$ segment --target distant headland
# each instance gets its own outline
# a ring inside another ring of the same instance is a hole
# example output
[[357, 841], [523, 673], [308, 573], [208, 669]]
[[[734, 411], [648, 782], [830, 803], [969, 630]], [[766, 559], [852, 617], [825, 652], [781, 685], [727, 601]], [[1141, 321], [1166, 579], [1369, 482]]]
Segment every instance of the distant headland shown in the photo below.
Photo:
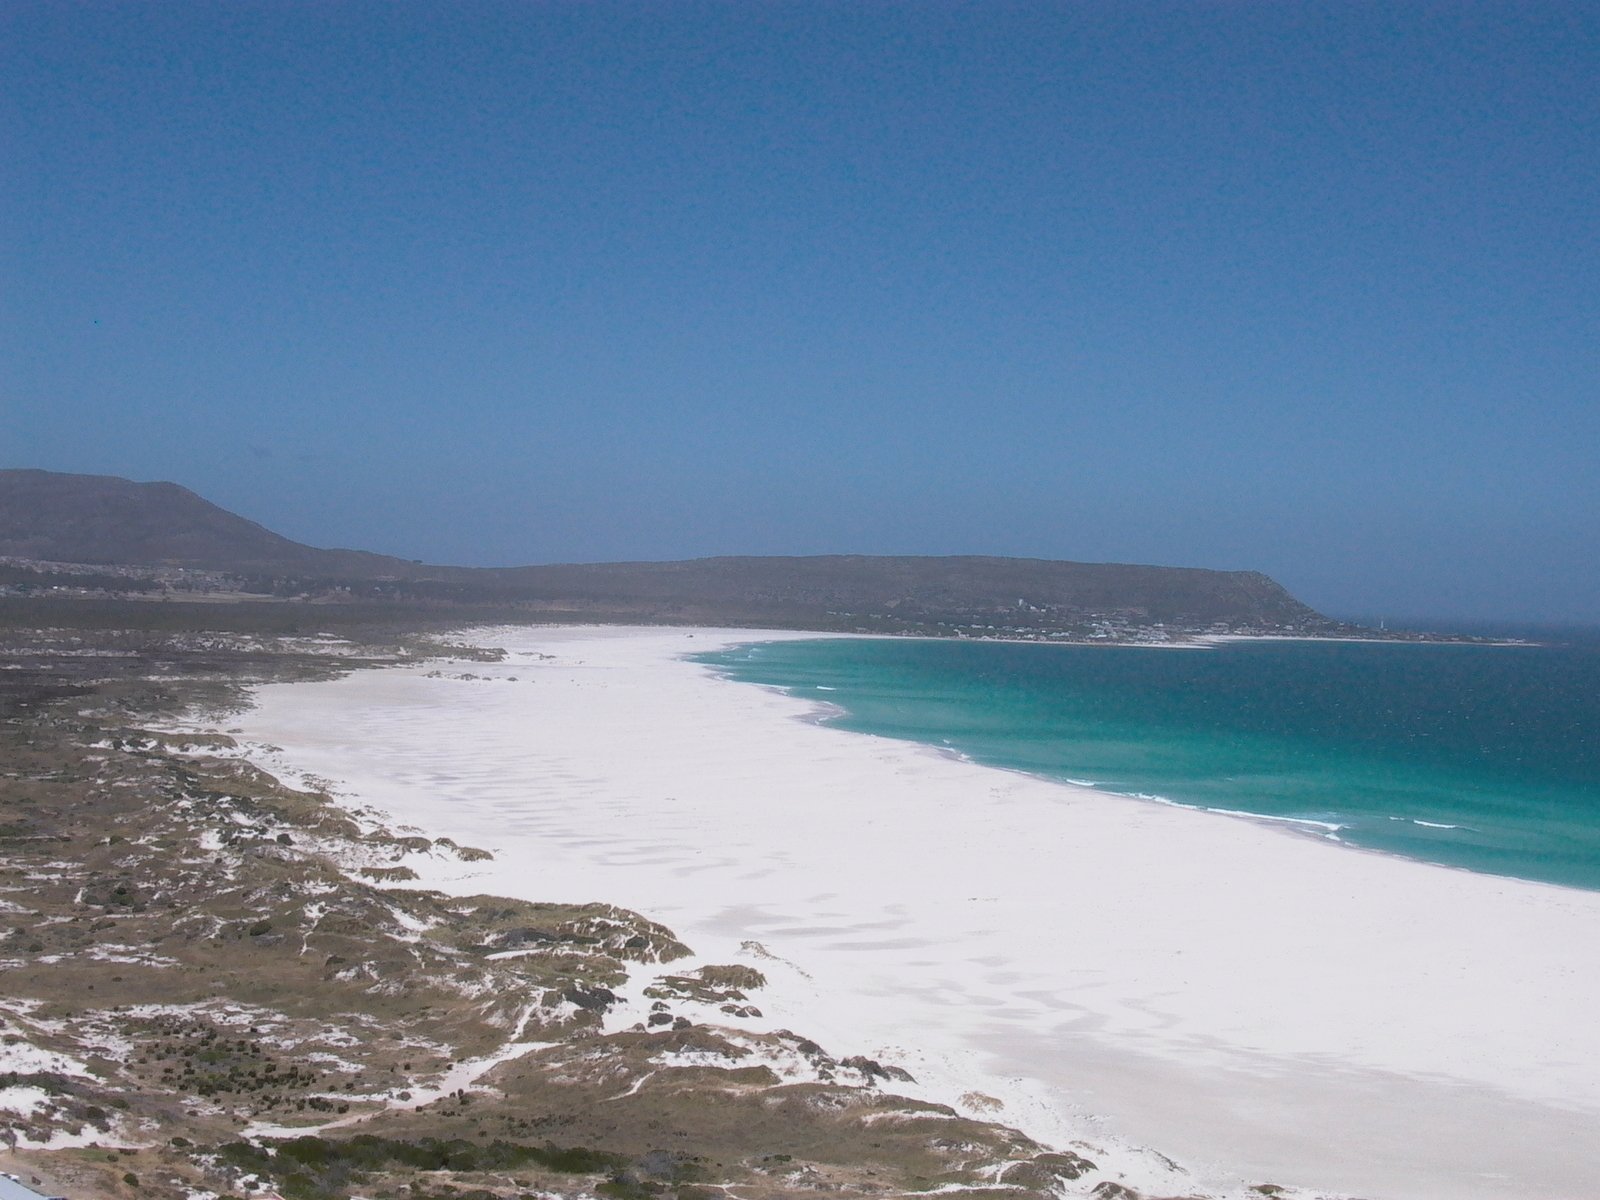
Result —
[[1120, 644], [1195, 643], [1224, 636], [1356, 637], [1389, 640], [1464, 640], [1440, 635], [1357, 627], [1320, 614], [1261, 572], [980, 556], [713, 557], [683, 561], [537, 565], [488, 568], [438, 566], [356, 550], [318, 548], [295, 542], [171, 482], [139, 483], [116, 477], [0, 469], [0, 597], [8, 604], [82, 600], [361, 608], [449, 618], [733, 625], [864, 633]]

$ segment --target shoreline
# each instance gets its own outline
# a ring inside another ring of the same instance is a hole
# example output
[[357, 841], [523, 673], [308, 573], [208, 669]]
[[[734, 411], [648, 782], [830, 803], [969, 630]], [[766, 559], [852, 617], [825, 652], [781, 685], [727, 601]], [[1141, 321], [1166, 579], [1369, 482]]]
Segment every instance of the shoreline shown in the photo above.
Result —
[[[1350, 851], [1371, 854], [1411, 863], [1538, 886], [1600, 894], [1600, 884], [1590, 886], [1539, 879], [1506, 871], [1494, 872], [1353, 841], [1339, 835], [1352, 826], [1338, 822], [1189, 803], [1156, 793], [1119, 791], [1091, 782], [984, 760], [954, 746], [892, 735], [866, 734], [935, 751], [954, 760], [1047, 783], [1090, 790], [1109, 797], [1236, 819], [1293, 835], [1330, 842]], [[831, 719], [850, 716], [849, 710], [824, 698], [794, 693], [783, 685], [736, 679], [731, 669], [699, 663], [717, 679], [766, 690], [813, 707], [811, 712], [796, 714], [797, 719], [829, 729]], [[1233, 642], [1281, 641], [1304, 642], [1333, 641], [1369, 643], [1380, 639], [1303, 637], [1267, 635], [1212, 635], [1206, 644], [1191, 643], [1127, 644], [1119, 648], [1180, 649], [1211, 649]], [[880, 635], [818, 633], [813, 640], [872, 639]], [[1528, 647], [1537, 645], [1529, 642], [1476, 643], [1496, 647]], [[725, 650], [760, 644], [761, 639], [729, 642]], [[1015, 640], [984, 639], [1011, 645], [1050, 644]], [[1417, 818], [1403, 818], [1425, 827], [1431, 823]], [[917, 636], [911, 640], [938, 641], [952, 640]], [[684, 655], [690, 661], [701, 652]], [[806, 635], [799, 634], [787, 640], [798, 640]], [[842, 728], [848, 734], [862, 731]]]
[[[544, 627], [473, 631], [473, 640], [514, 650], [504, 665], [470, 664], [476, 680], [433, 678], [406, 667], [262, 689], [256, 708], [235, 720], [270, 769], [332, 777], [350, 798], [436, 833], [492, 843], [498, 859], [470, 870], [439, 862], [425, 885], [548, 899], [606, 899], [668, 923], [709, 962], [754, 942], [791, 963], [757, 999], [772, 1017], [842, 1054], [874, 1054], [907, 1067], [933, 1091], [971, 1084], [969, 1110], [1055, 1143], [1109, 1148], [1132, 1186], [1226, 1195], [1261, 1181], [1398, 1197], [1577, 1195], [1600, 1112], [1600, 1090], [1582, 1066], [1600, 1046], [1577, 1001], [1600, 982], [1600, 895], [1419, 864], [1182, 806], [1151, 803], [966, 762], [930, 748], [833, 729], [804, 718], [816, 703], [733, 682], [679, 656], [721, 645], [822, 636], [774, 631]], [[1426, 912], [1444, 928], [1396, 931], [1394, 913]], [[1137, 1144], [1181, 1157], [1194, 1174], [1175, 1176]]]

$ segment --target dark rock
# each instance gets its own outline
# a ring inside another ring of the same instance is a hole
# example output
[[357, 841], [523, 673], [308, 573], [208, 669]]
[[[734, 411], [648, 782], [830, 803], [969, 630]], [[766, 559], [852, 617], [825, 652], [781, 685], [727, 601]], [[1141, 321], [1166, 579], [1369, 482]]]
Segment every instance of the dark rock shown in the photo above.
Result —
[[859, 1071], [870, 1080], [876, 1078], [914, 1083], [915, 1079], [911, 1074], [902, 1068], [884, 1065], [874, 1060], [861, 1056], [853, 1056], [842, 1060], [841, 1065]]
[[[709, 987], [718, 989], [749, 990], [758, 989], [766, 985], [766, 978], [762, 973], [754, 968], [740, 964], [707, 965], [695, 973], [702, 982]], [[744, 999], [740, 996], [735, 998]]]
[[617, 996], [609, 989], [603, 987], [587, 988], [574, 984], [564, 989], [561, 994], [563, 999], [586, 1011], [603, 1012], [617, 1002]]
[[[1074, 1181], [1097, 1168], [1095, 1163], [1072, 1152], [1045, 1152], [1031, 1159], [1008, 1166], [1000, 1178], [1002, 1182], [1010, 1185], [1048, 1191], [1054, 1189], [1063, 1181]], [[1109, 1196], [1118, 1196], [1122, 1193], [1105, 1193]]]

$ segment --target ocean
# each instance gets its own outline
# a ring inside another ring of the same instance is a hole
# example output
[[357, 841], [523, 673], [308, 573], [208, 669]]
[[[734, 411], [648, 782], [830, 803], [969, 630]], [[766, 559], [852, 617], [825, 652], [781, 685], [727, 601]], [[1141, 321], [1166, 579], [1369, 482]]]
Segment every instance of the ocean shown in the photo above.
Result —
[[835, 727], [941, 747], [983, 763], [1151, 800], [1283, 821], [1306, 834], [1474, 871], [1600, 891], [1600, 639], [1590, 634], [1537, 645], [1251, 641], [1198, 650], [900, 639], [837, 639], [753, 644], [697, 657], [732, 679], [774, 687], [831, 706], [825, 722]]

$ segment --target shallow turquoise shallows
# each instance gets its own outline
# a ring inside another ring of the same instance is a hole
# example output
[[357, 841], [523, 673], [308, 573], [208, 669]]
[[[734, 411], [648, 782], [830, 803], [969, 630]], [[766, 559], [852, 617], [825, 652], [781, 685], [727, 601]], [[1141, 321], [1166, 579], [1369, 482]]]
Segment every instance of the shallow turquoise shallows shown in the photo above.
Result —
[[1184, 805], [1293, 820], [1310, 834], [1476, 871], [1600, 890], [1600, 641], [1534, 646], [1288, 642], [1243, 642], [1201, 651], [892, 639], [758, 643], [697, 658], [736, 680], [773, 686], [838, 707], [829, 725], [953, 749], [978, 762]]

